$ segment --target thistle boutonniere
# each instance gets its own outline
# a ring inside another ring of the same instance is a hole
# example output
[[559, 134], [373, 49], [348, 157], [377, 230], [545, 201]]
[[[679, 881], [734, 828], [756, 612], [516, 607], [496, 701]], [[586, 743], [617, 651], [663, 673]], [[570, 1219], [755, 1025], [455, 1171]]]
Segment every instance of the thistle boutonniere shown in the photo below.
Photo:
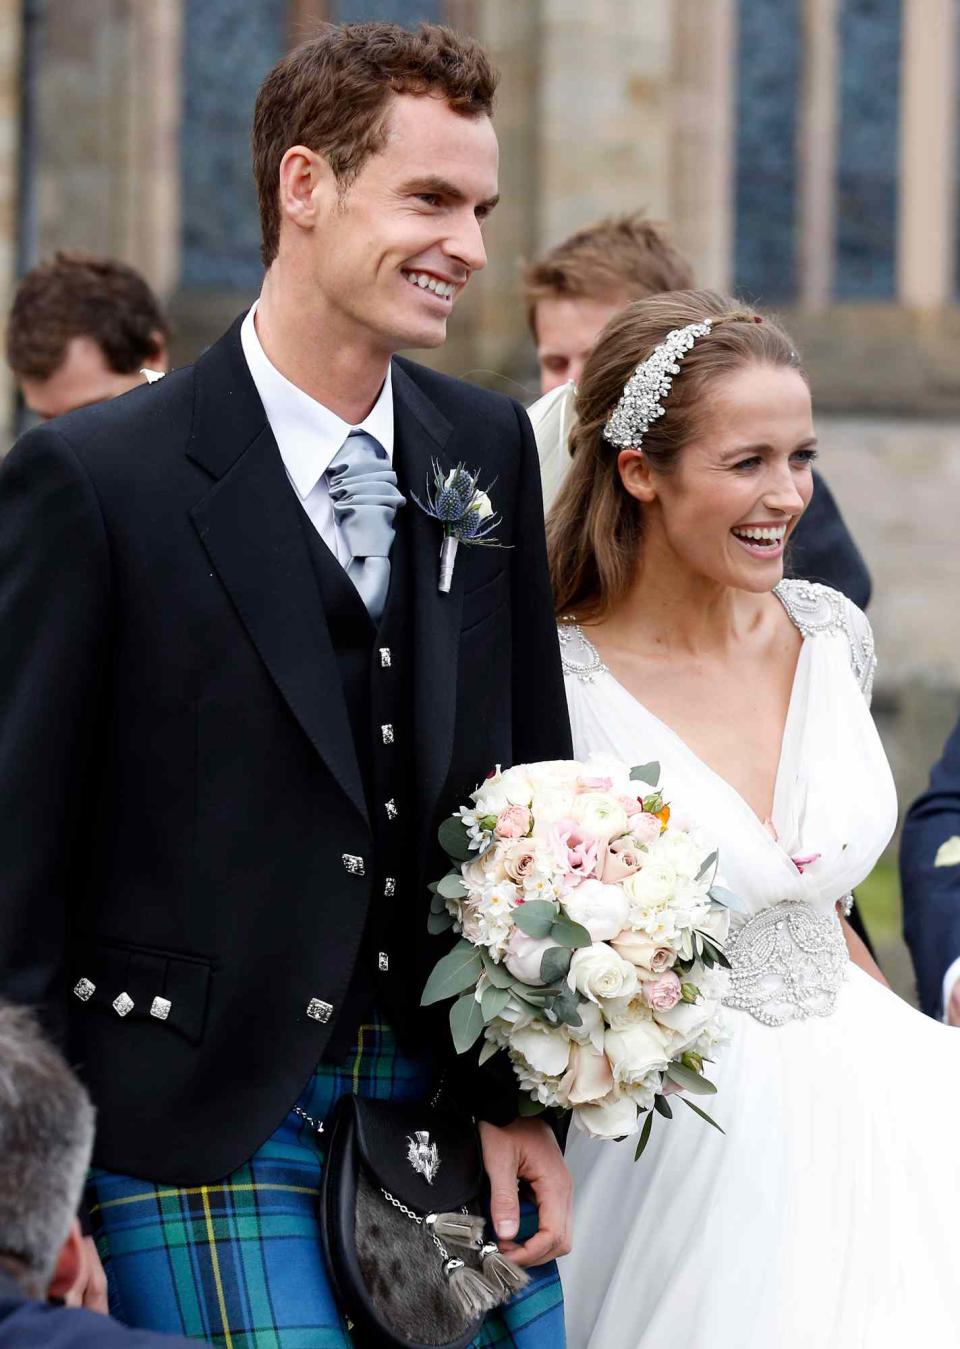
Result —
[[463, 544], [504, 547], [491, 535], [502, 522], [502, 517], [494, 512], [488, 490], [478, 489], [479, 472], [468, 470], [462, 462], [445, 475], [436, 459], [433, 463], [433, 481], [427, 478], [424, 503], [412, 492], [413, 501], [430, 517], [437, 520], [444, 528], [440, 557], [439, 592], [446, 594], [450, 591], [458, 545]]

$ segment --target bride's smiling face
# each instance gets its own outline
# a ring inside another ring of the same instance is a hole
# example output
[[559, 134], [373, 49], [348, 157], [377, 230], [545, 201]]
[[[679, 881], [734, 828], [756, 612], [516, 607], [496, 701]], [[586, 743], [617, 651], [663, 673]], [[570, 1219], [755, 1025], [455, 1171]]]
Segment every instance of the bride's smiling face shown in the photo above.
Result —
[[636, 451], [622, 451], [618, 460], [623, 487], [642, 504], [644, 513], [643, 564], [675, 566], [721, 585], [761, 594], [782, 580], [784, 548], [813, 491], [812, 466], [816, 453], [810, 392], [804, 379], [796, 369], [755, 363], [712, 379], [705, 391], [705, 409], [692, 439], [682, 448], [672, 472], [659, 473]]

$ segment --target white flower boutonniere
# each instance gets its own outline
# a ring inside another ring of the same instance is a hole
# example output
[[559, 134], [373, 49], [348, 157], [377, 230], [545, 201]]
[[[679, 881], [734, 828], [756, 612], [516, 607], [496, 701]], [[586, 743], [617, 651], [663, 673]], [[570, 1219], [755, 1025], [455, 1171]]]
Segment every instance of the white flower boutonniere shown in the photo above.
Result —
[[461, 463], [444, 475], [438, 463], [433, 461], [433, 481], [427, 480], [424, 502], [411, 492], [413, 499], [426, 514], [440, 523], [443, 528], [440, 562], [439, 591], [449, 594], [457, 551], [459, 543], [499, 547], [504, 546], [491, 536], [503, 519], [496, 513], [487, 490], [477, 488], [479, 473], [470, 471]]

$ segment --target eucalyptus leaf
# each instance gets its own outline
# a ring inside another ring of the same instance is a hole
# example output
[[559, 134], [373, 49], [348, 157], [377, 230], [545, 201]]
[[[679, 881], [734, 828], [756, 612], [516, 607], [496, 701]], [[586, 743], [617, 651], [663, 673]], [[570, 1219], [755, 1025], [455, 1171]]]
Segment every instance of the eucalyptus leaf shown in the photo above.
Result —
[[546, 1107], [539, 1101], [524, 1093], [519, 1096], [518, 1109], [518, 1114], [522, 1117], [530, 1117], [542, 1114]]
[[570, 967], [572, 954], [569, 948], [557, 946], [546, 949], [541, 959], [540, 976], [545, 984], [552, 984], [565, 977]]
[[432, 935], [439, 935], [450, 930], [454, 924], [454, 917], [445, 911], [437, 913], [432, 912], [428, 915], [427, 926], [428, 932]]
[[697, 873], [696, 880], [701, 880], [718, 861], [718, 853], [715, 849], [705, 860]]
[[466, 940], [462, 940], [437, 963], [430, 975], [421, 997], [421, 1005], [426, 1006], [460, 993], [476, 984], [483, 968], [479, 953], [473, 945]]
[[576, 1027], [582, 1025], [582, 1019], [579, 1009], [579, 999], [575, 991], [564, 985], [557, 995], [553, 1005], [553, 1009], [559, 1021], [567, 1025]]
[[514, 978], [504, 964], [495, 962], [487, 950], [481, 948], [480, 952], [484, 971], [490, 983], [499, 988], [511, 988], [514, 982]]
[[431, 896], [430, 909], [431, 913], [440, 913], [446, 911], [446, 903], [444, 897], [435, 891]]
[[684, 1090], [700, 1095], [709, 1095], [716, 1094], [717, 1088], [702, 1075], [690, 1068], [678, 1062], [671, 1062], [666, 1070], [666, 1074], [669, 1079]]
[[663, 1095], [657, 1094], [654, 1098], [654, 1109], [660, 1114], [666, 1118], [671, 1120], [673, 1112], [669, 1104]]
[[557, 916], [557, 906], [549, 901], [533, 900], [517, 906], [513, 911], [514, 924], [530, 937], [540, 939], [547, 937]]
[[486, 1040], [480, 1051], [478, 1061], [478, 1066], [482, 1066], [499, 1052], [499, 1047], [493, 1040]]
[[592, 944], [592, 939], [587, 928], [567, 917], [561, 917], [554, 922], [548, 934], [551, 939], [561, 946], [573, 949], [578, 949]]
[[464, 1053], [471, 1048], [483, 1031], [484, 1021], [482, 1010], [473, 993], [469, 992], [463, 995], [450, 1007], [449, 1022], [455, 1048], [458, 1054]]
[[654, 761], [643, 765], [632, 767], [630, 771], [630, 780], [643, 782], [654, 788], [658, 786], [661, 771], [659, 762]]
[[653, 1118], [653, 1113], [649, 1112], [643, 1125], [635, 1154], [635, 1162], [639, 1159], [647, 1145], [651, 1134]]
[[731, 911], [743, 913], [747, 912], [745, 904], [738, 895], [722, 886], [713, 883], [709, 891], [709, 897]]
[[459, 817], [447, 817], [440, 826], [438, 832], [438, 840], [442, 848], [454, 862], [464, 862], [470, 858], [469, 836], [466, 827]]
[[511, 999], [511, 994], [509, 989], [497, 987], [489, 982], [484, 989], [481, 998], [481, 1008], [484, 1021], [488, 1022], [500, 1015]]
[[438, 894], [446, 899], [460, 899], [465, 897], [469, 892], [464, 884], [461, 876], [458, 871], [451, 871], [438, 882]]
[[714, 962], [725, 968], [730, 969], [730, 964], [722, 949], [714, 941], [699, 933], [703, 945], [704, 959], [705, 964], [708, 952]]
[[681, 1098], [686, 1105], [709, 1124], [723, 1134], [725, 1134], [725, 1130], [706, 1112], [694, 1103], [685, 1096]]

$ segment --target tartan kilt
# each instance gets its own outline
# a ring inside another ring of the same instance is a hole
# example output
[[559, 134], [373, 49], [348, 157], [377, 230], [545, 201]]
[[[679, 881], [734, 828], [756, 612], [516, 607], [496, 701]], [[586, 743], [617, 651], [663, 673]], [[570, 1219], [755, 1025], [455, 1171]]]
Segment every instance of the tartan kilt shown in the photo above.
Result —
[[[350, 1349], [351, 1337], [333, 1299], [322, 1253], [317, 1217], [317, 1201], [323, 1164], [322, 1137], [292, 1109], [282, 1124], [245, 1165], [216, 1184], [191, 1187], [160, 1186], [100, 1169], [91, 1170], [86, 1193], [94, 1234], [108, 1278], [111, 1313], [129, 1326], [188, 1336], [230, 1349]], [[320, 1064], [296, 1104], [316, 1121], [324, 1119], [339, 1096], [348, 1092], [376, 1099], [423, 1099], [431, 1087], [431, 1057], [413, 1058], [399, 1052], [391, 1028], [375, 1019], [359, 1028], [356, 1044], [341, 1065]], [[532, 1282], [505, 1307], [488, 1317], [475, 1346], [513, 1346], [517, 1349], [564, 1349], [563, 1299], [556, 1264], [531, 1270]], [[536, 1212], [529, 1206], [521, 1233], [527, 1236], [536, 1226]]]

